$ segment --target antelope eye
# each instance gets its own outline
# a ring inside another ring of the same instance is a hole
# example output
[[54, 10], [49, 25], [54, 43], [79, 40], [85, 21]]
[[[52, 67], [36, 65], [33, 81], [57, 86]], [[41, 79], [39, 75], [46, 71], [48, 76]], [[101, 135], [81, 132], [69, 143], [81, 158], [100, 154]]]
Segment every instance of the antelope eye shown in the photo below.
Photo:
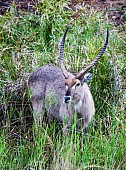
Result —
[[77, 83], [76, 86], [80, 86], [80, 83]]

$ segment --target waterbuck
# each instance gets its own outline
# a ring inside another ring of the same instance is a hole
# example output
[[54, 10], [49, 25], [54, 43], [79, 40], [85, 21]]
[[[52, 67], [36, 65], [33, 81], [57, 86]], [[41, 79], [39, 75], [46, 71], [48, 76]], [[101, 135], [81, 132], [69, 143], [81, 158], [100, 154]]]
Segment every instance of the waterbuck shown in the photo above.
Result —
[[95, 112], [95, 108], [93, 98], [89, 88], [86, 82], [91, 78], [91, 74], [86, 72], [88, 72], [89, 68], [90, 70], [98, 61], [101, 57], [105, 51], [108, 43], [108, 39], [109, 35], [108, 30], [107, 31], [106, 39], [104, 44], [100, 52], [96, 58], [85, 68], [75, 75], [67, 71], [64, 65], [64, 47], [65, 39], [68, 29], [69, 28], [67, 28], [62, 39], [60, 47], [60, 67], [53, 65], [46, 65], [39, 68], [33, 73], [30, 76], [28, 80], [28, 87], [30, 88], [32, 97], [32, 99], [31, 97], [33, 109], [35, 122], [38, 122], [43, 120], [41, 118], [45, 111], [46, 112], [48, 117], [51, 118], [55, 118], [59, 120], [57, 121], [64, 122], [65, 119], [67, 123], [67, 125], [71, 125], [73, 121], [74, 114], [76, 113], [77, 115], [77, 127], [83, 126], [85, 132], [86, 131], [87, 131], [92, 118]]

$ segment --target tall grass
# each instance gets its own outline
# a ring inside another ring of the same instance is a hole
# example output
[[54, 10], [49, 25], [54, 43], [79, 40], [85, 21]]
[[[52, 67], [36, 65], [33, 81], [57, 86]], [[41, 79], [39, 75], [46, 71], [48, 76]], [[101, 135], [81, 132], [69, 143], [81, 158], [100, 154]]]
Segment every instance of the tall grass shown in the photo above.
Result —
[[[0, 21], [0, 66], [1, 108], [1, 126], [0, 149], [0, 169], [33, 169], [37, 170], [50, 169], [73, 170], [94, 169], [115, 170], [125, 169], [126, 164], [125, 145], [125, 99], [125, 68], [126, 68], [125, 32], [121, 32], [110, 23], [107, 20], [102, 14], [92, 9], [89, 12], [86, 8], [80, 9], [83, 11], [80, 17], [76, 20], [71, 17], [73, 14], [71, 10], [64, 10], [68, 3], [64, 1], [57, 2], [44, 1], [43, 5], [38, 7], [41, 14], [29, 13], [18, 11], [18, 16], [13, 7], [5, 16], [1, 16]], [[67, 25], [70, 27], [68, 33], [65, 45], [65, 63], [69, 71], [75, 73], [82, 69], [96, 57], [102, 46], [105, 40], [107, 27], [110, 33], [109, 44], [103, 57], [97, 65], [91, 71], [93, 74], [93, 79], [90, 84], [96, 107], [96, 114], [90, 126], [88, 137], [76, 131], [76, 118], [72, 128], [72, 135], [64, 136], [61, 132], [62, 127], [55, 121], [48, 124], [44, 123], [40, 129], [32, 122], [31, 108], [27, 109], [26, 105], [27, 91], [23, 92], [23, 98], [21, 102], [17, 101], [19, 96], [12, 96], [12, 93], [6, 93], [4, 86], [13, 85], [11, 91], [13, 91], [17, 82], [21, 84], [23, 80], [27, 81], [27, 78], [30, 73], [40, 66], [51, 63], [59, 65], [59, 43], [62, 36]]]

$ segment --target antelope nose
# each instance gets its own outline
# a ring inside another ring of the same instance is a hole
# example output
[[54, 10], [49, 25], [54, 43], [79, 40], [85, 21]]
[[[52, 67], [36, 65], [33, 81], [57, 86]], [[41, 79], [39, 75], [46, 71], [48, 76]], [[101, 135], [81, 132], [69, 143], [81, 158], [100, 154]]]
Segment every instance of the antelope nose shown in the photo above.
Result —
[[64, 98], [64, 102], [67, 103], [71, 102], [71, 96], [65, 96]]

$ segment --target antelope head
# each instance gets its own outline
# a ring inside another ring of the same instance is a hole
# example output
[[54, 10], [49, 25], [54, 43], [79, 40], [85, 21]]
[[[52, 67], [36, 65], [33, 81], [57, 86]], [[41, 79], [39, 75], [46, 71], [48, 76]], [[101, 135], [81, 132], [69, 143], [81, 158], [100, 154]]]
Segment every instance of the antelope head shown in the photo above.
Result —
[[96, 63], [97, 65], [97, 63], [104, 53], [106, 49], [108, 43], [109, 33], [107, 29], [107, 32], [106, 39], [104, 44], [101, 50], [96, 58], [85, 68], [78, 73], [73, 77], [69, 76], [69, 74], [64, 65], [64, 47], [65, 39], [68, 29], [69, 28], [67, 28], [62, 39], [60, 47], [60, 66], [63, 74], [65, 78], [66, 92], [64, 99], [64, 102], [67, 103], [71, 102], [72, 101], [76, 102], [76, 103], [81, 100], [81, 99], [83, 95], [83, 89], [82, 87], [85, 81], [91, 78], [91, 74], [86, 74], [90, 68], [91, 69]]

